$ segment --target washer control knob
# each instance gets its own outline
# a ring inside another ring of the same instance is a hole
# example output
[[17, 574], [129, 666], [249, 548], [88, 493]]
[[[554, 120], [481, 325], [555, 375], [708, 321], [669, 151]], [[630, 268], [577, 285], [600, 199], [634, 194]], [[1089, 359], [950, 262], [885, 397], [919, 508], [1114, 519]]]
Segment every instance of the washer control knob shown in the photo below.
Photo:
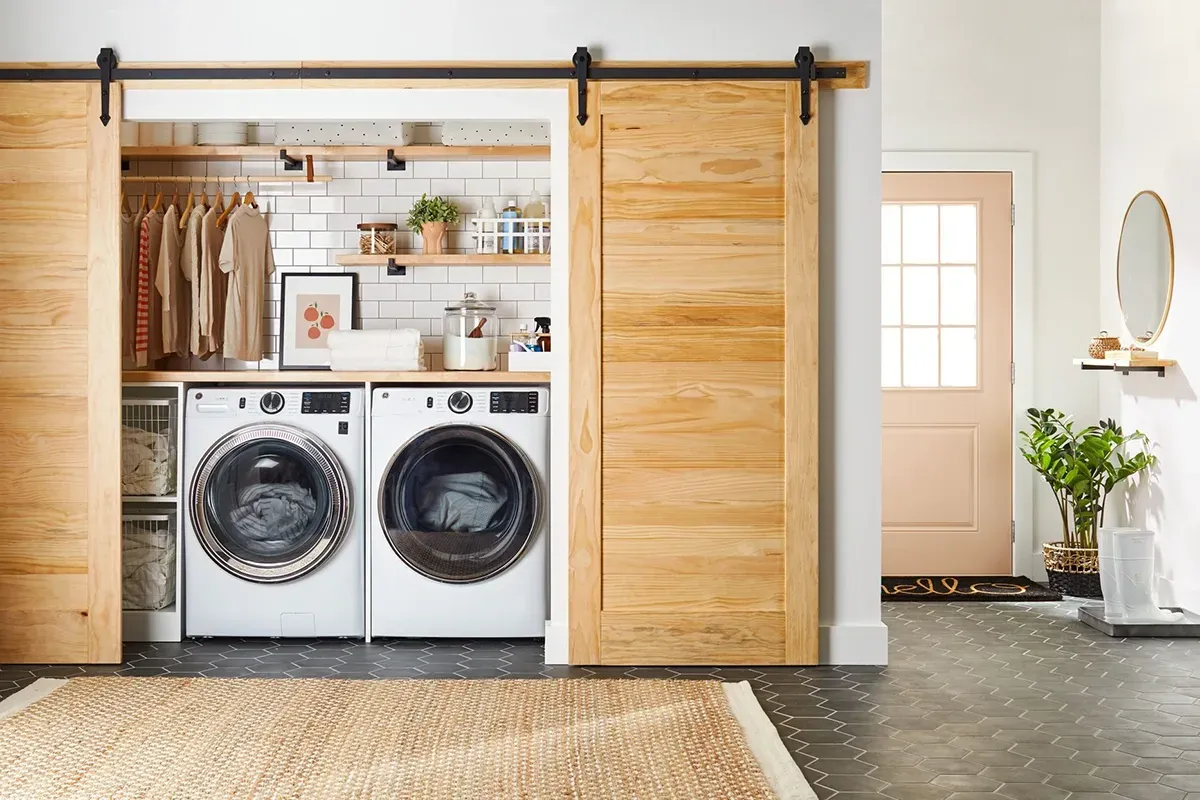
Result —
[[260, 407], [266, 414], [277, 414], [284, 408], [284, 398], [281, 393], [274, 391], [270, 391], [261, 396], [260, 403]]
[[471, 409], [473, 402], [471, 395], [464, 391], [459, 390], [451, 393], [448, 399], [448, 406], [451, 411], [457, 414], [463, 414]]

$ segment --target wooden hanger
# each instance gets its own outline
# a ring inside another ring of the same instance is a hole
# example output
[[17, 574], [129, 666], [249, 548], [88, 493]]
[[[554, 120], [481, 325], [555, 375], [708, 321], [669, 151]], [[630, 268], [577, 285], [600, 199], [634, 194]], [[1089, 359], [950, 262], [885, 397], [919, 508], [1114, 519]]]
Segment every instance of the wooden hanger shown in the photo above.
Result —
[[145, 214], [149, 210], [148, 205], [148, 187], [143, 186], [142, 192], [138, 209], [139, 213]]
[[257, 209], [258, 207], [256, 202], [252, 191], [248, 190], [246, 194], [243, 198], [243, 205], [248, 205], [252, 207]]
[[207, 186], [207, 179], [201, 183], [201, 189], [200, 204], [205, 207], [208, 207]]
[[172, 195], [170, 200], [169, 207], [174, 207], [178, 208], [178, 194], [177, 183], [173, 189]]
[[218, 227], [223, 228], [228, 224], [228, 220], [233, 211], [240, 206], [241, 200], [241, 196], [239, 192], [235, 190], [228, 207], [220, 216], [217, 221]]
[[156, 184], [157, 193], [150, 211], [152, 212], [158, 212], [161, 207], [163, 200], [163, 194], [161, 188], [161, 186]]
[[181, 215], [179, 225], [180, 230], [184, 230], [194, 207], [194, 196], [191, 183], [190, 183], [185, 207]]

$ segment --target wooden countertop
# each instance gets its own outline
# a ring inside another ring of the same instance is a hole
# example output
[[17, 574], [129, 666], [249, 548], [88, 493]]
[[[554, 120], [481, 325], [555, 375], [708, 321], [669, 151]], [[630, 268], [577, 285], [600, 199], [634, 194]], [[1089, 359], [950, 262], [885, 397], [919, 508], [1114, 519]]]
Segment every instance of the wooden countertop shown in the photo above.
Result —
[[550, 372], [525, 372], [493, 371], [489, 372], [451, 371], [399, 372], [305, 370], [287, 371], [265, 370], [261, 371], [215, 370], [165, 371], [138, 370], [123, 372], [123, 384], [155, 383], [289, 384], [356, 384], [367, 383], [492, 385], [550, 383]]

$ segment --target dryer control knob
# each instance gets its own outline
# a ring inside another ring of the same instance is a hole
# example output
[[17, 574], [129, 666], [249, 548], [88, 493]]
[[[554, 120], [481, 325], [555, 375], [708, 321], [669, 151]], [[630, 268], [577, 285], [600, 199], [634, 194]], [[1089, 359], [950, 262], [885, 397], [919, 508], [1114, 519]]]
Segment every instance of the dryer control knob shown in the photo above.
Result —
[[284, 406], [284, 398], [281, 393], [274, 391], [270, 391], [261, 396], [260, 403], [260, 407], [266, 414], [275, 414], [280, 412]]
[[471, 395], [462, 390], [452, 392], [448, 399], [448, 406], [451, 411], [458, 414], [465, 413], [471, 409], [473, 402]]

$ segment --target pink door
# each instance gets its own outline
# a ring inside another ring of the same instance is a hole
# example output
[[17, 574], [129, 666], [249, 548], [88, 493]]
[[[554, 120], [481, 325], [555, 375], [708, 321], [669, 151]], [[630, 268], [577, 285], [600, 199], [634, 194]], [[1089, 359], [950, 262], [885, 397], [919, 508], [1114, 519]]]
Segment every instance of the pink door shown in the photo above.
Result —
[[885, 576], [1009, 575], [1012, 567], [1012, 406], [1011, 351], [1012, 193], [1009, 173], [884, 173], [883, 182], [882, 235], [882, 398], [883, 568]]

